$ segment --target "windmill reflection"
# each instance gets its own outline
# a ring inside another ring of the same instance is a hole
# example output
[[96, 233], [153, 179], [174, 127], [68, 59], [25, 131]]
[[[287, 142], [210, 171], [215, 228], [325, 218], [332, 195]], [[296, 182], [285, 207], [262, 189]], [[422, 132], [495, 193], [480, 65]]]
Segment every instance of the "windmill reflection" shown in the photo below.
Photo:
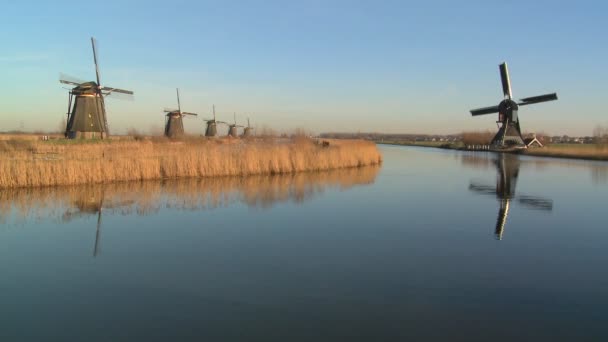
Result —
[[106, 190], [104, 186], [86, 189], [79, 198], [73, 202], [73, 207], [69, 208], [63, 215], [62, 218], [65, 223], [77, 218], [96, 215], [97, 216], [97, 220], [94, 245], [93, 250], [93, 256], [95, 257], [99, 254], [100, 248], [100, 237], [102, 221], [102, 214], [105, 209], [112, 209], [127, 208], [134, 203], [134, 200], [112, 201], [106, 199]]
[[511, 204], [515, 199], [523, 207], [534, 210], [552, 211], [553, 207], [553, 202], [552, 200], [536, 196], [530, 196], [524, 195], [516, 196], [515, 191], [520, 168], [520, 161], [518, 156], [514, 154], [502, 153], [498, 153], [494, 162], [497, 172], [496, 187], [470, 182], [469, 190], [482, 194], [491, 195], [495, 195], [499, 201], [500, 205], [495, 230], [495, 236], [498, 240], [502, 240]]
[[135, 182], [121, 182], [105, 184], [57, 187], [4, 189], [0, 194], [0, 223], [10, 225], [17, 222], [21, 223], [42, 218], [47, 219], [56, 219], [63, 223], [72, 222], [81, 222], [85, 219], [96, 217], [95, 241], [93, 247], [93, 257], [101, 253], [101, 236], [104, 215], [153, 215], [164, 209], [201, 211], [230, 206], [235, 203], [244, 203], [247, 207], [265, 210], [279, 203], [289, 202], [299, 204], [309, 200], [329, 189], [346, 190], [353, 187], [373, 184], [380, 169], [379, 165], [321, 172], [307, 172], [291, 174], [238, 177], [223, 177], [193, 178], [157, 181]]

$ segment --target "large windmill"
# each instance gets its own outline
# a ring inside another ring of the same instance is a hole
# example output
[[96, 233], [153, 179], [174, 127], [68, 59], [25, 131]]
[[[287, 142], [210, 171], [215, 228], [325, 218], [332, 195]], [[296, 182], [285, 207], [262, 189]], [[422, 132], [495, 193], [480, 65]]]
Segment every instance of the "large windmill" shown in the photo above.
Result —
[[238, 137], [238, 128], [241, 127], [241, 128], [245, 126], [239, 125], [237, 124], [236, 119], [236, 113], [234, 113], [234, 123], [232, 124], [228, 124], [229, 127], [228, 132], [228, 136], [230, 136], [236, 138]]
[[206, 123], [206, 127], [205, 134], [206, 137], [215, 137], [217, 134], [217, 124], [219, 123], [228, 124], [222, 121], [217, 121], [216, 118], [215, 107], [213, 104], [213, 119], [205, 119]]
[[199, 114], [187, 112], [181, 112], [181, 107], [179, 95], [179, 89], [176, 89], [177, 97], [178, 109], [165, 109], [166, 116], [165, 129], [164, 133], [166, 137], [172, 138], [176, 138], [180, 137], [184, 135], [183, 118], [185, 116], [196, 116]]
[[517, 197], [515, 191], [520, 168], [519, 156], [508, 153], [498, 153], [495, 162], [497, 173], [496, 186], [485, 185], [471, 182], [469, 186], [469, 190], [482, 194], [495, 195], [499, 201], [500, 205], [495, 228], [495, 238], [502, 241], [504, 231], [512, 201], [517, 199], [520, 204], [528, 209], [550, 211], [553, 209], [553, 201], [542, 197], [522, 195]]
[[250, 137], [254, 134], [252, 132], [254, 128], [250, 126], [250, 120], [251, 119], [247, 118], [247, 126], [245, 127], [244, 128], [242, 136], [245, 137]]
[[99, 138], [103, 139], [109, 135], [109, 131], [106, 112], [105, 108], [104, 97], [116, 93], [128, 95], [133, 95], [132, 91], [106, 86], [101, 86], [99, 68], [97, 54], [96, 40], [92, 37], [91, 42], [95, 67], [96, 77], [96, 81], [83, 82], [63, 75], [59, 78], [61, 83], [74, 86], [69, 93], [67, 120], [65, 134], [66, 138]]
[[554, 93], [531, 97], [521, 99], [519, 103], [515, 102], [513, 98], [510, 79], [506, 62], [499, 65], [504, 98], [498, 105], [494, 106], [476, 109], [470, 111], [473, 116], [484, 115], [488, 114], [499, 113], [498, 122], [501, 125], [498, 132], [491, 141], [491, 145], [500, 148], [510, 147], [525, 148], [525, 144], [522, 137], [518, 115], [519, 106], [528, 105], [548, 101], [557, 100], [557, 95]]

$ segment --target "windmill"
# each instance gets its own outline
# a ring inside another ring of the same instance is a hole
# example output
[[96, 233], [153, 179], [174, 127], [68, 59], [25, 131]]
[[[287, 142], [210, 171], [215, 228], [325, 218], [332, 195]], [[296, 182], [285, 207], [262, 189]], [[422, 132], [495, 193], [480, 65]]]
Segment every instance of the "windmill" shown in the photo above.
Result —
[[497, 240], [502, 240], [505, 227], [512, 201], [517, 199], [520, 204], [528, 209], [550, 211], [554, 208], [552, 200], [534, 196], [516, 196], [515, 189], [519, 173], [520, 165], [519, 157], [517, 155], [505, 153], [499, 153], [495, 162], [497, 174], [496, 186], [491, 186], [479, 184], [471, 182], [469, 186], [469, 190], [480, 194], [495, 195], [500, 203], [498, 215], [495, 230], [495, 236]]
[[206, 127], [205, 136], [208, 137], [215, 137], [217, 134], [217, 125], [218, 123], [229, 124], [222, 121], [217, 121], [216, 118], [215, 110], [215, 106], [213, 104], [213, 119], [205, 119], [206, 123]]
[[181, 107], [179, 95], [179, 89], [176, 89], [177, 97], [178, 109], [165, 109], [164, 111], [166, 114], [165, 129], [164, 133], [166, 137], [171, 138], [176, 138], [180, 137], [184, 135], [183, 118], [185, 116], [196, 116], [199, 114], [187, 112], [181, 112]]
[[251, 137], [253, 135], [252, 130], [253, 132], [253, 126], [252, 128], [250, 124], [250, 120], [251, 119], [247, 118], [247, 125], [244, 129], [242, 136], [246, 138], [249, 137]]
[[521, 99], [519, 103], [513, 101], [510, 78], [506, 62], [499, 65], [504, 98], [497, 106], [488, 107], [471, 110], [472, 116], [484, 115], [488, 114], [499, 113], [497, 124], [501, 124], [499, 130], [492, 140], [490, 145], [500, 148], [511, 147], [522, 148], [526, 147], [522, 137], [518, 115], [519, 106], [527, 105], [555, 100], [557, 100], [557, 94], [554, 93], [531, 97]]
[[60, 75], [60, 83], [75, 86], [69, 91], [68, 108], [65, 135], [69, 139], [80, 138], [99, 138], [104, 139], [109, 135], [109, 131], [104, 101], [104, 97], [113, 94], [133, 95], [132, 91], [111, 87], [101, 86], [96, 43], [95, 38], [91, 37], [96, 76], [96, 81], [84, 82], [64, 75]]
[[238, 137], [238, 127], [245, 127], [241, 125], [237, 125], [236, 118], [236, 113], [234, 113], [234, 123], [232, 124], [228, 124], [229, 128], [228, 132], [228, 136], [230, 136], [236, 138]]

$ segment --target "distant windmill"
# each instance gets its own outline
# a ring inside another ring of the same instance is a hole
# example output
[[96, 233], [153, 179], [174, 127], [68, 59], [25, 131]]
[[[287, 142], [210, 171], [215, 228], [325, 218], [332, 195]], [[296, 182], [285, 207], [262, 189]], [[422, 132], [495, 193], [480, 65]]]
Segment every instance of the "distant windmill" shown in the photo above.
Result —
[[250, 137], [254, 134], [252, 132], [254, 128], [250, 126], [250, 120], [251, 119], [247, 118], [247, 125], [244, 129], [242, 137]]
[[222, 121], [217, 121], [216, 118], [215, 107], [213, 104], [213, 119], [205, 119], [206, 123], [206, 127], [205, 134], [206, 137], [213, 137], [217, 136], [217, 125], [218, 123], [222, 123], [228, 125], [230, 125], [229, 124]]
[[172, 138], [176, 138], [180, 137], [184, 135], [183, 117], [188, 115], [192, 116], [196, 116], [199, 114], [187, 112], [181, 112], [181, 107], [179, 95], [179, 89], [176, 89], [177, 97], [178, 109], [165, 109], [166, 116], [165, 129], [164, 133], [166, 137]]
[[497, 106], [475, 109], [470, 111], [473, 116], [484, 115], [486, 114], [499, 113], [498, 123], [502, 124], [498, 132], [491, 141], [491, 145], [495, 146], [499, 148], [509, 147], [526, 148], [521, 132], [518, 116], [518, 110], [520, 106], [555, 100], [557, 100], [557, 95], [554, 93], [531, 97], [521, 99], [519, 103], [513, 101], [510, 78], [506, 62], [499, 65], [504, 98]]
[[236, 118], [236, 113], [234, 113], [234, 123], [232, 124], [227, 124], [229, 125], [228, 136], [230, 136], [236, 138], [238, 137], [238, 127], [245, 127], [241, 125], [237, 125]]
[[515, 190], [520, 167], [519, 157], [515, 154], [503, 153], [498, 153], [495, 162], [497, 173], [497, 177], [496, 186], [482, 185], [474, 183], [470, 183], [469, 190], [482, 194], [495, 195], [500, 202], [499, 211], [495, 228], [495, 236], [497, 240], [502, 240], [503, 235], [512, 200], [517, 199], [521, 205], [530, 209], [550, 211], [554, 208], [552, 200], [536, 196], [516, 196]]
[[96, 74], [96, 82], [92, 81], [86, 82], [75, 79], [62, 74], [60, 77], [60, 83], [76, 86], [69, 91], [68, 109], [65, 136], [70, 139], [79, 138], [99, 138], [104, 139], [109, 135], [109, 131], [104, 101], [104, 97], [116, 93], [128, 95], [133, 95], [132, 91], [115, 88], [113, 87], [101, 86], [97, 54], [96, 40], [92, 36], [91, 40]]

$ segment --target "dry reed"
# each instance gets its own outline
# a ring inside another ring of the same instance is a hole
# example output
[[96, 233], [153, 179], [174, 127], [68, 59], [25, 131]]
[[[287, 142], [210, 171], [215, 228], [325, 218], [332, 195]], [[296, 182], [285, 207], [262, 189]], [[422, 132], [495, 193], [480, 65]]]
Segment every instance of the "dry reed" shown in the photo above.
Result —
[[380, 164], [381, 156], [375, 144], [367, 141], [353, 140], [331, 140], [328, 147], [310, 140], [293, 140], [189, 139], [181, 141], [171, 141], [164, 139], [139, 141], [102, 141], [83, 143], [66, 143], [39, 141], [0, 141], [0, 188], [106, 183], [117, 181], [134, 181], [191, 177], [242, 176], [262, 174], [277, 174], [336, 169]]

